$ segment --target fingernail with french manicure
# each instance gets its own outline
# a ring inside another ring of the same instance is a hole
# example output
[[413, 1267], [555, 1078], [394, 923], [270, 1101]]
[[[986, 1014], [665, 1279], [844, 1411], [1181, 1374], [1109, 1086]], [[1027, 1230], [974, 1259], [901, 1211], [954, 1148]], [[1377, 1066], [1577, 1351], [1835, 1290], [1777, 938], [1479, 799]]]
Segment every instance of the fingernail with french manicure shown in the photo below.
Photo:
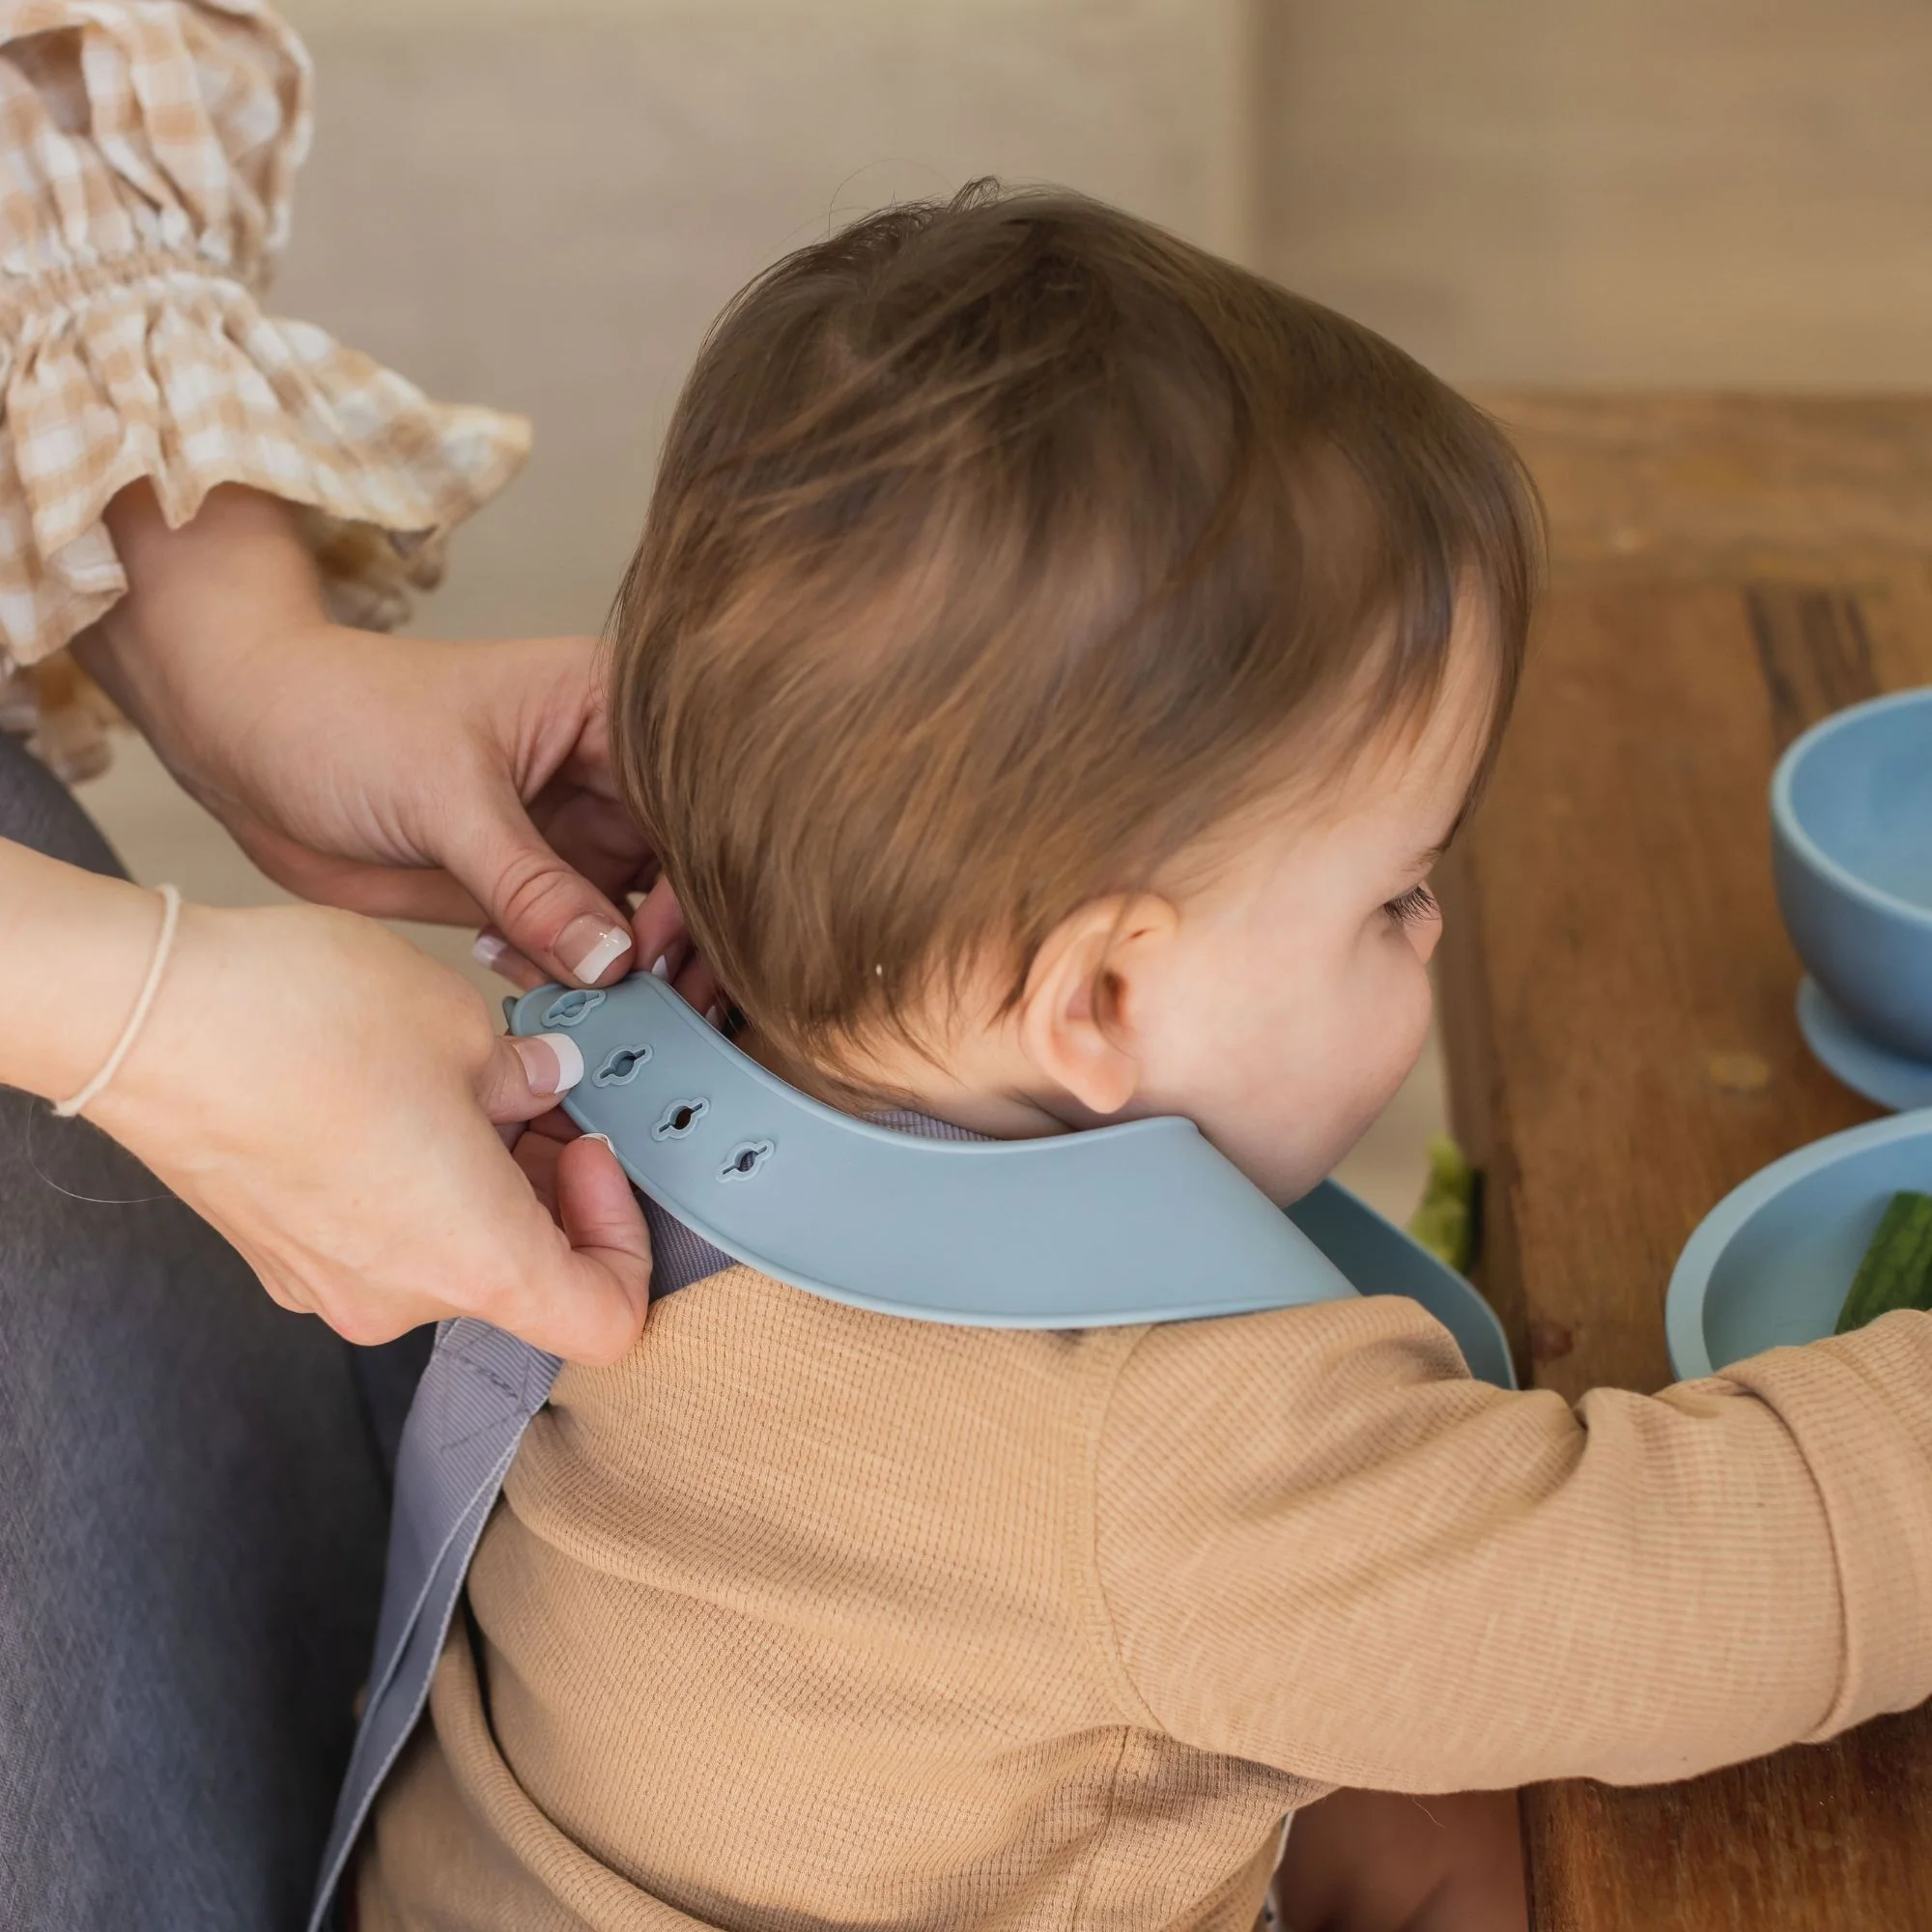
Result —
[[651, 976], [662, 980], [668, 980], [669, 977], [669, 962], [668, 953], [660, 953], [649, 969]]
[[486, 930], [477, 934], [470, 949], [472, 958], [486, 969], [494, 970], [508, 949], [507, 941], [496, 934]]
[[614, 1154], [615, 1151], [613, 1143], [609, 1135], [600, 1132], [583, 1134], [582, 1138], [587, 1141], [595, 1141], [604, 1145]]
[[707, 1023], [716, 1029], [723, 1030], [724, 1021], [724, 1009], [721, 1005], [715, 1003], [706, 1010], [705, 1017]]
[[558, 1094], [573, 1088], [583, 1077], [584, 1064], [581, 1048], [569, 1035], [551, 1033], [511, 1038], [510, 1044], [524, 1065], [531, 1091], [540, 1095]]
[[573, 920], [559, 937], [556, 952], [575, 978], [587, 985], [597, 980], [633, 947], [632, 933], [589, 913]]

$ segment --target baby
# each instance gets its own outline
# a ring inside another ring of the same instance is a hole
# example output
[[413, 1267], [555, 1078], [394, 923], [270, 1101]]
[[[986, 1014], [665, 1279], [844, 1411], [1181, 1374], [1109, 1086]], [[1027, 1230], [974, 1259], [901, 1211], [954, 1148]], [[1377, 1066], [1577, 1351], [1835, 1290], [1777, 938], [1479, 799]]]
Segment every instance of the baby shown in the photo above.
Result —
[[[1379, 1296], [1237, 1318], [1064, 1333], [946, 1327], [837, 1306], [731, 1263], [654, 1209], [659, 1292], [643, 1342], [615, 1369], [566, 1370], [525, 1441], [473, 1568], [421, 1728], [385, 1791], [356, 1876], [361, 1928], [1231, 1928], [1255, 1924], [1291, 1818], [1333, 1791], [1478, 1794], [1553, 1776], [1673, 1779], [1914, 1704], [1932, 1690], [1932, 1321], [1914, 1313], [1656, 1396], [1511, 1394], [1472, 1381], [1447, 1334], [1410, 1301]], [[670, 427], [649, 522], [615, 614], [612, 723], [631, 788], [704, 952], [747, 1020], [741, 1044], [798, 1087], [919, 1133], [1023, 1138], [1181, 1114], [1279, 1203], [1315, 1184], [1391, 1096], [1424, 1042], [1438, 917], [1427, 879], [1477, 791], [1515, 690], [1537, 572], [1534, 497], [1504, 440], [1481, 414], [1375, 335], [1136, 221], [1072, 195], [975, 192], [876, 215], [785, 260], [740, 296], [709, 338]], [[1289, 1833], [1285, 1911], [1296, 1926], [1509, 1927], [1523, 1917], [1506, 1798], [1321, 1804]]]

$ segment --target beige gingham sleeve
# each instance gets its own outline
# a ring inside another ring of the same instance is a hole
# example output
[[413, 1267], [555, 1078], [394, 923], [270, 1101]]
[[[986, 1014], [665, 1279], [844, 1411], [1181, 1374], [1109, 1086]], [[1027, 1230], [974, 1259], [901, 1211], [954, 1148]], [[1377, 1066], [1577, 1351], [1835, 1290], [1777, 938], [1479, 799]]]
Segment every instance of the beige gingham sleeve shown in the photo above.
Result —
[[310, 69], [299, 40], [258, 0], [0, 0], [0, 727], [30, 734], [52, 764], [78, 776], [103, 756], [81, 680], [52, 655], [113, 605], [128, 585], [102, 517], [110, 497], [132, 481], [149, 478], [170, 523], [186, 521], [217, 483], [247, 483], [299, 506], [340, 619], [384, 629], [408, 613], [408, 589], [436, 582], [445, 534], [512, 476], [527, 449], [527, 426], [494, 411], [435, 404], [406, 380], [308, 324], [265, 315], [256, 298], [287, 236], [293, 179], [310, 142]]

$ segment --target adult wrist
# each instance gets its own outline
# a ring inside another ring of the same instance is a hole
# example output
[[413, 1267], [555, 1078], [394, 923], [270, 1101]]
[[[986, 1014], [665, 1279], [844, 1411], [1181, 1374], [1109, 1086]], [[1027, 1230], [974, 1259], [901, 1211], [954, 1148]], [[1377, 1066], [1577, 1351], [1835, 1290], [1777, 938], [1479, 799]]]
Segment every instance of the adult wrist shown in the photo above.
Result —
[[288, 504], [252, 490], [228, 485], [213, 490], [192, 521], [170, 530], [149, 485], [142, 480], [118, 494], [105, 516], [129, 585], [124, 598], [73, 644], [75, 655], [154, 743], [178, 775], [200, 780], [199, 765], [223, 732], [222, 708], [237, 690], [247, 686], [250, 660], [282, 649], [301, 633], [328, 627], [317, 572]]
[[159, 887], [160, 919], [149, 964], [129, 1012], [115, 1042], [97, 1071], [77, 1092], [53, 1106], [57, 1118], [71, 1118], [80, 1115], [109, 1088], [146, 1025], [169, 963], [179, 926], [183, 901], [178, 889], [170, 883]]
[[156, 894], [125, 881], [97, 875], [10, 843], [0, 841], [0, 901], [9, 907], [0, 951], [0, 1082], [59, 1103], [81, 1091], [106, 1062], [126, 1027], [154, 955], [162, 908]]

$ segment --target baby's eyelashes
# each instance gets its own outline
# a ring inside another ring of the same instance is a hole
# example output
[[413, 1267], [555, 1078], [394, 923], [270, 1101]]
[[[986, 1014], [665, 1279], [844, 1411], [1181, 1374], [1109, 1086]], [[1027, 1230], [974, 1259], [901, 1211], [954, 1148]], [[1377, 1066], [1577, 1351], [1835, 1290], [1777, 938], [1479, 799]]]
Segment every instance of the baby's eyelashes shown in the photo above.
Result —
[[1397, 927], [1404, 928], [1436, 920], [1440, 916], [1438, 903], [1430, 885], [1426, 881], [1418, 883], [1385, 903], [1382, 908], [1384, 914]]

